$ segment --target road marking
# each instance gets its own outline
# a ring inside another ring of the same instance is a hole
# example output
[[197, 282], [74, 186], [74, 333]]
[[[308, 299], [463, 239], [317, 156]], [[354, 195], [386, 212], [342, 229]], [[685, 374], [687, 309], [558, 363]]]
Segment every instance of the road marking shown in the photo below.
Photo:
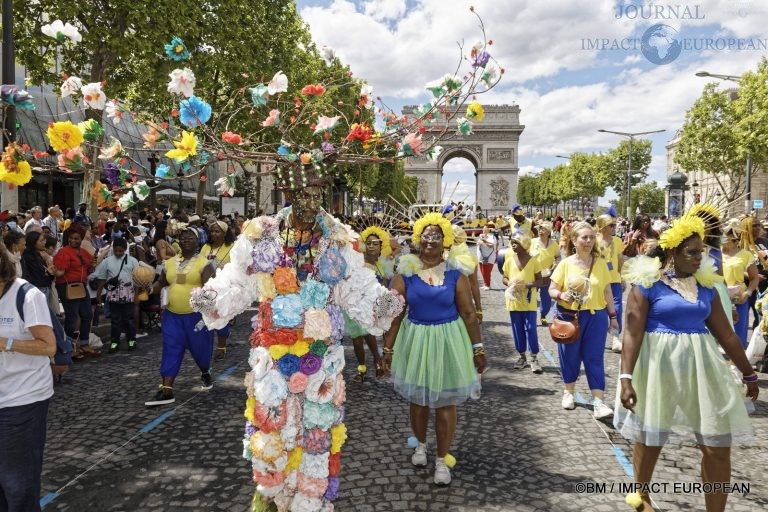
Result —
[[634, 479], [634, 471], [633, 466], [621, 448], [614, 445], [612, 448], [612, 450], [619, 464], [624, 470], [628, 477]]
[[49, 493], [40, 500], [40, 507], [42, 508], [44, 507], [56, 499], [60, 494], [57, 492], [52, 492], [50, 493]]
[[175, 408], [164, 413], [143, 427], [138, 431], [141, 433], [148, 433], [159, 425], [168, 418], [174, 414]]
[[556, 363], [551, 352], [547, 350], [544, 350], [543, 352], [545, 357], [550, 363], [554, 364]]
[[231, 375], [240, 365], [239, 363], [228, 368], [222, 372], [217, 375], [215, 379], [217, 381], [221, 380]]

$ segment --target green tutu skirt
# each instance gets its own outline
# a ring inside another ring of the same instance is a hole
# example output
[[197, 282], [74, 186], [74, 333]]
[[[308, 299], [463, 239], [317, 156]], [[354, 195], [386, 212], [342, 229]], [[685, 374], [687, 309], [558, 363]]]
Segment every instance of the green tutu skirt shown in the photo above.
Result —
[[634, 412], [624, 409], [620, 401], [620, 384], [617, 390], [614, 425], [626, 439], [652, 446], [663, 446], [672, 432], [693, 436], [698, 443], [708, 446], [723, 447], [751, 441], [752, 430], [746, 407], [743, 389], [721, 354], [714, 338], [709, 334], [678, 334], [654, 332], [645, 334], [633, 375], [633, 386], [638, 397]]
[[351, 319], [343, 309], [342, 311], [345, 323], [344, 331], [345, 335], [353, 339], [367, 335], [368, 331], [364, 328], [360, 326], [357, 322]]
[[447, 323], [432, 325], [414, 324], [404, 317], [395, 341], [391, 371], [395, 391], [410, 402], [423, 406], [434, 408], [456, 405], [462, 403], [471, 397], [479, 396], [480, 384], [473, 360], [473, 351], [465, 325], [461, 318]]

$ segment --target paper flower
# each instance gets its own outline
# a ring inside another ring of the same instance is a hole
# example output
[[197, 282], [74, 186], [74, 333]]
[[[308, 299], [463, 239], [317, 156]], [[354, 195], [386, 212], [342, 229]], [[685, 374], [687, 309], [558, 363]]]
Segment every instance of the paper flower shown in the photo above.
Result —
[[169, 166], [165, 164], [159, 164], [155, 170], [155, 176], [159, 178], [166, 178], [170, 170]]
[[439, 155], [443, 150], [443, 146], [435, 145], [437, 146], [433, 146], [427, 151], [426, 156], [428, 161], [433, 161], [437, 159]]
[[477, 53], [473, 60], [472, 65], [474, 67], [485, 67], [489, 61], [491, 57], [489, 53], [483, 50]]
[[188, 67], [183, 69], [174, 69], [169, 75], [170, 79], [171, 79], [167, 86], [167, 91], [172, 94], [177, 94], [182, 95], [188, 98], [193, 96], [196, 83], [196, 79], [194, 73]]
[[179, 107], [180, 119], [181, 123], [190, 128], [193, 128], [201, 125], [207, 123], [211, 116], [212, 110], [210, 105], [206, 102], [194, 96], [190, 96], [188, 100], [182, 100]]
[[218, 193], [221, 195], [225, 195], [231, 197], [235, 195], [236, 191], [236, 185], [235, 187], [236, 178], [234, 175], [228, 174], [217, 179], [214, 183]]
[[149, 195], [150, 191], [150, 187], [148, 186], [147, 182], [142, 180], [135, 183], [132, 188], [134, 193], [138, 199], [138, 200], [142, 201], [146, 199]]
[[56, 151], [59, 152], [80, 146], [84, 140], [81, 130], [70, 121], [61, 121], [49, 124], [47, 132], [48, 138], [52, 148]]
[[346, 141], [358, 140], [362, 142], [368, 141], [371, 137], [372, 132], [371, 128], [364, 124], [354, 123], [350, 126], [350, 130], [348, 134], [345, 139]]
[[289, 294], [285, 295], [280, 295], [275, 298], [272, 303], [272, 318], [274, 325], [282, 327], [295, 327], [301, 324], [303, 310], [300, 298], [298, 294]]
[[90, 142], [94, 142], [100, 139], [105, 133], [103, 127], [94, 119], [89, 119], [78, 124], [78, 128], [79, 128], [85, 140]]
[[14, 106], [18, 109], [35, 110], [34, 104], [32, 101], [32, 96], [26, 91], [20, 90], [14, 85], [3, 84], [5, 85], [0, 86], [0, 100], [3, 103]]
[[[324, 132], [330, 132], [338, 123], [340, 116], [329, 117], [325, 116], [319, 116], [315, 129], [313, 133], [315, 135]], [[325, 151], [325, 149], [322, 150]]]
[[65, 79], [60, 88], [62, 97], [67, 97], [79, 91], [83, 86], [81, 78], [76, 76], [72, 76]]
[[82, 86], [81, 93], [86, 106], [89, 108], [97, 110], [103, 110], [105, 107], [107, 98], [106, 97], [102, 90], [102, 86], [101, 82], [95, 82]]
[[62, 43], [67, 38], [75, 42], [82, 42], [82, 37], [77, 28], [69, 23], [64, 23], [60, 20], [55, 20], [54, 22], [42, 26], [41, 29], [44, 34], [55, 39], [57, 42]]
[[186, 46], [180, 38], [174, 37], [169, 44], [165, 44], [164, 47], [166, 54], [171, 60], [178, 61], [182, 61], [187, 59], [191, 56]]
[[365, 83], [361, 88], [360, 99], [358, 103], [358, 106], [366, 108], [371, 109], [375, 106], [373, 94], [373, 87]]
[[102, 205], [108, 202], [112, 202], [112, 195], [107, 186], [97, 179], [94, 184], [91, 190], [91, 196], [97, 203], [97, 205]]
[[499, 70], [495, 64], [490, 61], [484, 68], [483, 72], [481, 76], [481, 80], [485, 83], [486, 87], [491, 87], [496, 80], [499, 74]]
[[268, 87], [263, 84], [258, 84], [258, 85], [249, 89], [251, 95], [251, 99], [254, 107], [259, 107], [263, 106], [267, 104], [269, 94]]
[[345, 442], [347, 438], [347, 430], [345, 424], [341, 423], [331, 428], [332, 444], [330, 452], [333, 453], [338, 453], [341, 449], [341, 447]]
[[474, 101], [469, 104], [467, 108], [466, 115], [467, 119], [472, 119], [479, 122], [483, 120], [485, 115], [484, 108], [479, 102]]
[[[325, 499], [330, 501], [334, 501], [338, 496], [340, 485], [340, 479], [336, 476], [332, 476], [328, 479], [328, 483], [326, 491], [324, 495]], [[331, 455], [332, 458], [335, 454]]]
[[319, 371], [323, 363], [323, 359], [314, 354], [310, 352], [306, 354], [300, 358], [300, 366], [301, 372], [309, 376], [313, 375]]
[[400, 150], [401, 154], [405, 156], [421, 156], [422, 152], [422, 139], [420, 134], [414, 133], [408, 133], [403, 139], [401, 143]]
[[267, 85], [268, 94], [273, 95], [282, 92], [286, 92], [288, 89], [288, 78], [281, 70], [274, 75], [272, 79]]
[[280, 111], [277, 109], [272, 109], [269, 114], [267, 118], [260, 124], [265, 127], [270, 127], [275, 125], [279, 125], [280, 121]]
[[123, 152], [123, 148], [121, 142], [117, 138], [113, 137], [112, 138], [110, 145], [101, 149], [100, 153], [98, 158], [102, 160], [113, 160], [119, 156]]
[[325, 307], [327, 301], [330, 293], [330, 289], [327, 284], [313, 280], [306, 280], [299, 293], [303, 306], [308, 309], [311, 308], [321, 308]]
[[300, 359], [296, 355], [288, 353], [280, 358], [277, 362], [278, 368], [281, 374], [288, 378], [289, 378], [295, 373], [299, 370]]
[[88, 163], [88, 158], [82, 154], [82, 148], [79, 146], [72, 149], [67, 149], [60, 152], [57, 156], [58, 169], [67, 172], [73, 172], [83, 170], [84, 165]]
[[183, 131], [182, 136], [180, 141], [174, 140], [173, 143], [176, 149], [170, 150], [165, 154], [166, 157], [175, 159], [178, 162], [184, 161], [190, 157], [196, 155], [197, 151], [197, 140], [192, 132]]
[[314, 339], [326, 339], [330, 338], [331, 332], [331, 326], [330, 319], [327, 313], [324, 309], [308, 309], [304, 315], [304, 336]]
[[326, 92], [326, 88], [321, 84], [310, 84], [303, 87], [301, 91], [302, 94], [310, 96], [322, 96]]
[[228, 143], [238, 145], [242, 144], [242, 137], [238, 134], [233, 132], [225, 131], [222, 135], [222, 140]]
[[119, 198], [117, 202], [118, 206], [121, 211], [128, 211], [131, 207], [135, 205], [135, 201], [133, 199], [132, 194], [126, 193]]
[[115, 125], [119, 124], [123, 116], [123, 112], [119, 108], [117, 100], [113, 100], [106, 103], [105, 112], [108, 118], [110, 118]]
[[472, 134], [472, 124], [466, 117], [462, 117], [457, 119], [457, 134], [466, 136]]
[[31, 180], [32, 176], [31, 166], [27, 161], [17, 161], [15, 170], [8, 170], [3, 163], [0, 163], [0, 181], [8, 183], [17, 186], [22, 186], [26, 184]]
[[289, 389], [292, 393], [297, 394], [303, 392], [306, 388], [308, 383], [308, 379], [307, 375], [301, 372], [296, 372], [291, 375], [289, 382]]
[[320, 53], [321, 57], [328, 65], [332, 64], [336, 57], [335, 52], [332, 48], [326, 45], [322, 45], [320, 49]]
[[118, 187], [121, 185], [120, 180], [120, 174], [117, 165], [113, 162], [108, 162], [104, 164], [104, 170], [105, 178], [109, 184], [113, 187]]
[[144, 147], [148, 149], [153, 149], [158, 141], [163, 137], [159, 130], [157, 125], [152, 122], [148, 122], [148, 131], [141, 136], [145, 139]]

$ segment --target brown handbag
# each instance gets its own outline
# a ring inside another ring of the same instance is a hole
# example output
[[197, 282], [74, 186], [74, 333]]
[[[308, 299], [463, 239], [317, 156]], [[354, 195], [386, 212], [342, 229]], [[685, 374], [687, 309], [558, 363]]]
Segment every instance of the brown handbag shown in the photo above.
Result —
[[85, 286], [83, 283], [77, 282], [79, 283], [66, 283], [66, 300], [76, 300], [83, 299], [87, 297]]
[[[579, 339], [580, 329], [578, 316], [581, 309], [581, 303], [578, 309], [575, 313], [558, 313], [549, 326], [550, 335], [555, 343], [566, 344], [570, 344], [575, 342]], [[590, 278], [595, 258], [593, 257], [587, 277]], [[564, 317], [569, 316], [573, 317], [569, 320], [559, 319], [558, 315]]]

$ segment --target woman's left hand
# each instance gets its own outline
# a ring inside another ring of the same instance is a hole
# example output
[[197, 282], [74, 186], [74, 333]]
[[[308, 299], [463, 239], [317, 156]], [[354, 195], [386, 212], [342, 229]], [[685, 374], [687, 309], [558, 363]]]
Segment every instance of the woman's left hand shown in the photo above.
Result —
[[617, 318], [611, 318], [610, 321], [610, 329], [615, 329], [617, 332], [619, 328]]
[[485, 355], [475, 355], [473, 359], [474, 359], [474, 363], [478, 373], [482, 373], [481, 374], [485, 371], [486, 367], [486, 359]]
[[758, 398], [759, 390], [758, 381], [753, 381], [755, 382], [750, 382], [746, 383], [747, 387], [747, 391], [746, 396], [750, 398], [754, 401]]

